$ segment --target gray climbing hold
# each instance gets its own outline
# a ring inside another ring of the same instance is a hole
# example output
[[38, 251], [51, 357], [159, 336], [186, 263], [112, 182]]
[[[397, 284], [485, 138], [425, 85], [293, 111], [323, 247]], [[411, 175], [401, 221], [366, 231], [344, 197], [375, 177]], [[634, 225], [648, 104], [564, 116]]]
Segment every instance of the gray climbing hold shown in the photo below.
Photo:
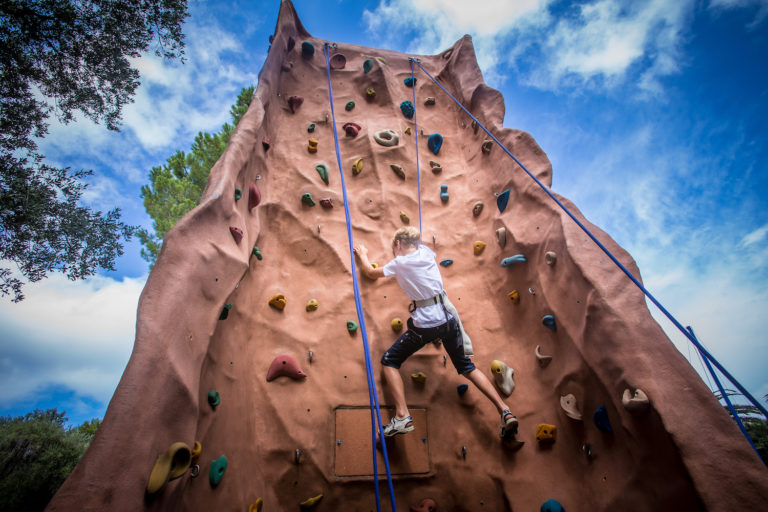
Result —
[[326, 185], [330, 184], [329, 183], [329, 171], [326, 165], [324, 164], [319, 164], [315, 166], [315, 168]]
[[523, 263], [527, 262], [527, 258], [522, 254], [518, 254], [510, 257], [504, 258], [501, 262], [501, 267], [510, 267], [514, 265], [519, 263]]
[[309, 206], [315, 206], [315, 203], [312, 197], [311, 193], [306, 193], [302, 194], [301, 198], [301, 202]]
[[438, 174], [442, 172], [442, 167], [438, 162], [430, 160], [429, 162], [431, 169], [434, 174]]
[[436, 100], [435, 97], [427, 97], [424, 102], [424, 105], [431, 106], [435, 105], [436, 104]]
[[447, 185], [443, 184], [440, 187], [440, 197], [443, 202], [447, 202], [449, 198], [449, 194], [447, 190]]
[[383, 146], [388, 147], [396, 146], [399, 141], [399, 137], [397, 133], [393, 130], [389, 129], [385, 129], [374, 133], [374, 140], [379, 144]]
[[481, 201], [477, 201], [473, 206], [473, 215], [474, 217], [478, 217], [481, 213], [483, 209], [484, 205]]
[[553, 331], [556, 331], [556, 325], [555, 320], [553, 315], [545, 315], [542, 319], [542, 324], [549, 329]]
[[406, 177], [405, 172], [401, 165], [395, 164], [391, 164], [390, 166], [391, 168], [398, 177], [404, 180], [405, 180]]

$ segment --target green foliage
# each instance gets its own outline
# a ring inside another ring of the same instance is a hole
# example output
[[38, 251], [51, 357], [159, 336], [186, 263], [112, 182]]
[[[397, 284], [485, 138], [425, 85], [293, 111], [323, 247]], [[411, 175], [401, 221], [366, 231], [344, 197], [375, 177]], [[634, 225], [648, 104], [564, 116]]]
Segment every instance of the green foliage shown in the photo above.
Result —
[[[768, 466], [768, 421], [757, 407], [753, 405], [745, 405], [732, 403], [734, 409], [738, 415], [764, 463]], [[730, 389], [725, 389], [725, 392], [728, 397], [735, 396], [742, 396], [742, 394]], [[718, 391], [713, 392], [718, 400], [722, 400], [721, 393]], [[768, 403], [768, 394], [764, 396], [764, 400]], [[726, 411], [730, 414], [731, 412], [725, 404]]]
[[139, 229], [137, 235], [144, 246], [141, 252], [142, 257], [152, 265], [160, 252], [163, 237], [181, 218], [198, 204], [207, 183], [210, 170], [224, 151], [235, 127], [247, 110], [253, 96], [254, 86], [241, 89], [236, 102], [231, 108], [232, 124], [226, 122], [218, 133], [199, 132], [188, 154], [180, 150], [167, 159], [164, 165], [152, 168], [149, 173], [150, 184], [142, 186], [141, 193], [146, 211], [153, 219], [153, 230]]
[[[120, 210], [114, 209], [105, 214], [77, 205], [85, 186], [81, 181], [90, 171], [72, 171], [68, 168], [59, 169], [43, 164], [44, 156], [39, 153], [35, 139], [47, 135], [49, 115], [54, 114], [63, 123], [70, 123], [78, 112], [112, 130], [118, 130], [123, 107], [130, 102], [139, 82], [139, 73], [128, 60], [150, 49], [150, 44], [155, 41], [155, 53], [166, 58], [183, 57], [182, 23], [187, 15], [187, 0], [89, 0], [3, 0], [0, 4], [0, 213], [0, 259], [15, 262], [24, 278], [32, 282], [42, 279], [50, 271], [61, 271], [71, 279], [81, 279], [93, 274], [98, 267], [113, 269], [114, 261], [122, 252], [121, 239], [129, 240], [133, 229], [120, 221]], [[8, 268], [0, 268], [0, 295], [13, 295], [15, 301], [23, 300], [22, 281]]]
[[101, 421], [96, 418], [76, 428], [66, 429], [65, 424], [67, 420], [64, 412], [59, 412], [55, 409], [36, 410], [23, 416], [0, 418], [0, 496], [4, 512], [44, 510], [44, 508], [79, 461], [92, 440]]

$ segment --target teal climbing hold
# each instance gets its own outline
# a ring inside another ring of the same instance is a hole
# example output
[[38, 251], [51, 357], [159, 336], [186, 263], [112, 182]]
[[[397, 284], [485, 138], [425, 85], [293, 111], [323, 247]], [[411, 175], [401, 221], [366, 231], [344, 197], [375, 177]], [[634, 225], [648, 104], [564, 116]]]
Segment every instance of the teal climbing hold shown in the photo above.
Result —
[[345, 110], [347, 111], [351, 111], [355, 106], [355, 102], [353, 101], [348, 101], [345, 105]]
[[347, 328], [350, 333], [355, 333], [358, 328], [358, 324], [354, 321], [350, 320], [346, 322]]
[[232, 307], [232, 303], [229, 303], [224, 306], [221, 313], [220, 312], [219, 320], [226, 320], [228, 317], [229, 312]]
[[307, 131], [310, 133], [314, 132], [316, 125], [313, 123], [312, 123], [308, 125]]
[[518, 254], [510, 257], [504, 258], [501, 262], [501, 267], [510, 267], [518, 263], [523, 263], [527, 262], [527, 258], [522, 254]]
[[316, 204], [315, 203], [312, 197], [311, 193], [305, 193], [301, 195], [301, 202], [309, 206], [313, 206]]
[[414, 77], [408, 77], [404, 79], [404, 84], [408, 87], [413, 87], [416, 83], [417, 79]]
[[543, 503], [540, 509], [540, 512], [566, 512], [564, 508], [558, 501], [553, 499], [550, 499]]
[[259, 249], [258, 246], [254, 246], [252, 250], [252, 254], [255, 255], [258, 260], [262, 260], [263, 258], [262, 254]]
[[501, 193], [497, 197], [497, 205], [500, 212], [502, 214], [507, 205], [509, 198], [510, 190], [508, 189]]
[[457, 386], [457, 392], [459, 396], [463, 396], [467, 391], [468, 389], [468, 385], [466, 384], [460, 384], [458, 385]]
[[450, 266], [453, 262], [453, 260], [451, 259], [445, 259], [440, 262], [440, 265], [444, 267]]
[[220, 404], [221, 398], [220, 400], [220, 395], [218, 391], [212, 389], [208, 392], [208, 396], [207, 399], [209, 404], [214, 408]]
[[555, 320], [553, 315], [547, 315], [542, 318], [542, 324], [549, 329], [553, 331], [556, 331], [556, 325]]
[[209, 482], [212, 487], [216, 487], [220, 482], [223, 477], [227, 467], [228, 461], [226, 457], [223, 455], [217, 459], [213, 460], [211, 463], [209, 474]]
[[428, 138], [428, 148], [436, 155], [438, 154], [443, 142], [443, 137], [438, 133], [432, 133]]
[[404, 116], [409, 119], [413, 119], [415, 110], [411, 101], [405, 100], [400, 104], [400, 108]]
[[312, 57], [315, 51], [315, 47], [312, 43], [308, 41], [304, 41], [303, 43], [302, 41], [302, 55], [307, 58]]
[[329, 172], [327, 166], [324, 164], [319, 164], [315, 166], [315, 168], [326, 185], [330, 184], [329, 183]]
[[373, 60], [369, 59], [366, 59], [363, 64], [363, 69], [366, 74], [372, 70], [373, 66]]
[[611, 426], [605, 405], [601, 404], [595, 411], [593, 415], [593, 420], [598, 429], [604, 432], [609, 434], [613, 434], [613, 430]]
[[447, 190], [447, 185], [443, 184], [440, 187], [441, 191], [440, 193], [440, 197], [443, 202], [447, 202], [449, 198], [449, 194]]
[[242, 192], [240, 188], [235, 188], [234, 197], [236, 201], [242, 198]]

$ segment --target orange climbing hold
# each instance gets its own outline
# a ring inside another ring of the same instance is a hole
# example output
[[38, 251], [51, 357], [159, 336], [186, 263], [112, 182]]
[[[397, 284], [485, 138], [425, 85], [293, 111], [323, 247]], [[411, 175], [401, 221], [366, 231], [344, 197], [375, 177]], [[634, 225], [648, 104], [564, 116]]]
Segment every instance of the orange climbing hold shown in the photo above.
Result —
[[283, 354], [276, 357], [271, 364], [268, 371], [266, 379], [269, 382], [281, 376], [285, 376], [295, 380], [300, 380], [306, 378], [307, 376], [301, 369], [297, 361], [290, 354]]
[[287, 303], [285, 296], [281, 292], [272, 296], [269, 301], [269, 305], [277, 309], [283, 311]]
[[263, 500], [260, 496], [258, 499], [249, 506], [248, 512], [261, 512], [262, 510], [263, 504]]
[[475, 256], [482, 254], [482, 253], [486, 247], [487, 243], [480, 241], [475, 241], [473, 245], [474, 251]]
[[319, 141], [317, 139], [311, 138], [310, 138], [308, 142], [308, 151], [311, 153], [316, 153], [318, 149], [318, 145]]
[[508, 295], [509, 299], [514, 303], [519, 303], [520, 297], [518, 290], [514, 290], [508, 293]]
[[555, 425], [540, 423], [542, 424], [537, 425], [536, 433], [536, 437], [537, 441], [541, 444], [553, 443], [556, 439], [556, 434], [557, 430]]

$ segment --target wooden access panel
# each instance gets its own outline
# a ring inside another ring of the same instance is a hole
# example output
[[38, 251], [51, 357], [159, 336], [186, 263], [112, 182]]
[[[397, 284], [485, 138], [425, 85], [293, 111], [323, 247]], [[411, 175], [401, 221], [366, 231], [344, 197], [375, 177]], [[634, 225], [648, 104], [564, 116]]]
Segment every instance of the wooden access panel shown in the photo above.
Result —
[[[373, 478], [373, 465], [371, 447], [371, 416], [369, 407], [340, 407], [335, 410], [335, 473], [336, 477], [357, 478]], [[432, 473], [429, 452], [427, 409], [409, 409], [414, 421], [414, 431], [407, 433], [385, 438], [390, 466], [390, 471], [393, 476], [428, 476]], [[386, 475], [382, 450], [380, 448], [377, 452], [377, 469], [380, 477]], [[394, 409], [381, 409], [382, 422], [386, 425], [394, 413]]]

